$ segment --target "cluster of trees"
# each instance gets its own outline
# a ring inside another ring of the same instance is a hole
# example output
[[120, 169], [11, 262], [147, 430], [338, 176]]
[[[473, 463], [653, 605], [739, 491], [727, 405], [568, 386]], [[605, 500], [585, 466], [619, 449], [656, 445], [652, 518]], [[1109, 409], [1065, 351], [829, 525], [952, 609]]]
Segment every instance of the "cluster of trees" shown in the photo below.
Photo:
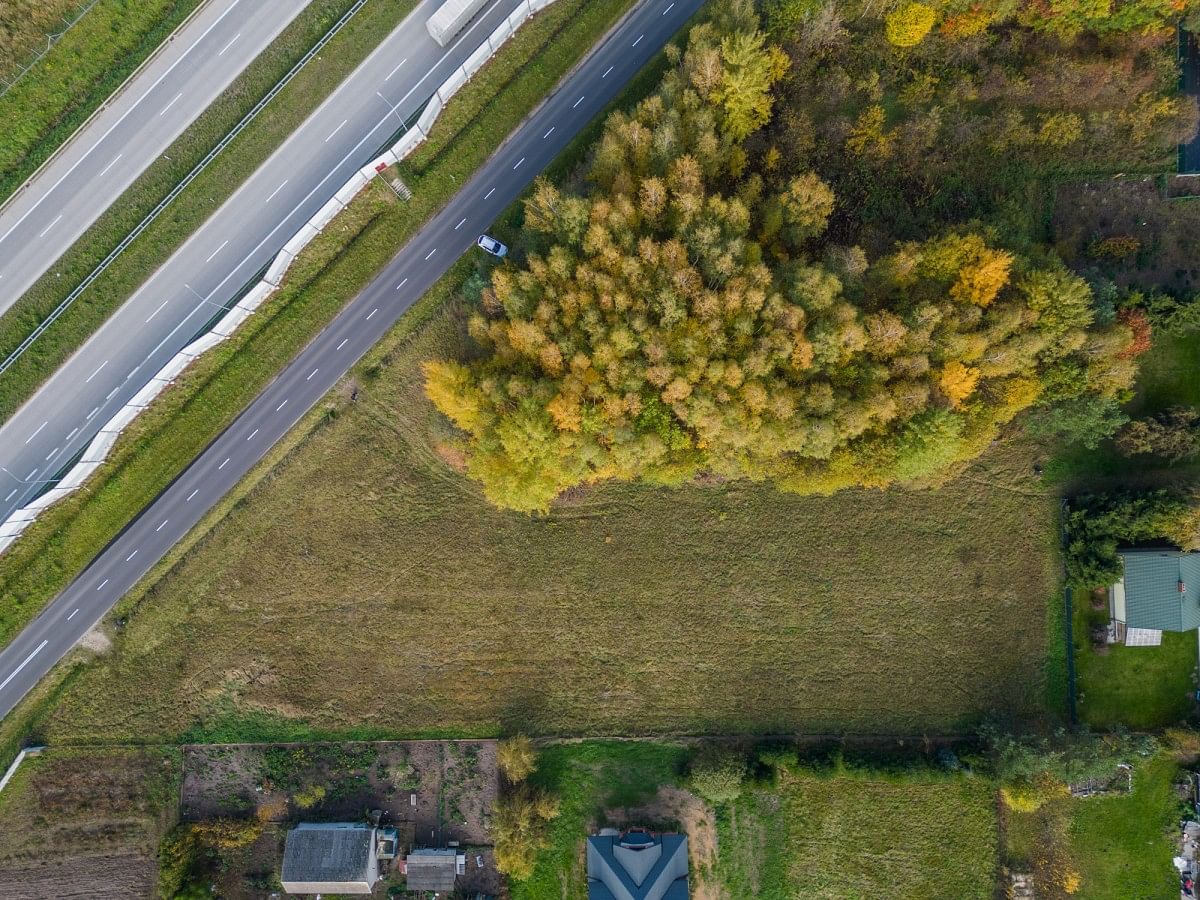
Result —
[[[542, 181], [525, 207], [525, 226], [535, 245], [524, 267], [497, 269], [469, 331], [486, 352], [477, 362], [437, 361], [426, 365], [426, 394], [466, 435], [468, 470], [495, 504], [525, 511], [544, 510], [559, 492], [579, 484], [613, 478], [675, 484], [703, 473], [772, 480], [787, 490], [819, 491], [930, 478], [984, 450], [1005, 423], [1034, 404], [1110, 402], [1127, 390], [1135, 371], [1135, 332], [1120, 319], [1097, 323], [1090, 287], [1055, 261], [1006, 249], [987, 230], [963, 229], [895, 245], [873, 260], [861, 248], [821, 240], [837, 201], [828, 183], [811, 171], [793, 171], [769, 146], [752, 166], [755, 138], [771, 120], [775, 86], [785, 74], [785, 56], [756, 29], [751, 11], [733, 2], [716, 23], [697, 26], [658, 89], [629, 115], [615, 113], [608, 119], [589, 169], [590, 192], [568, 193]], [[878, 140], [864, 129], [863, 146]]]
[[494, 857], [498, 871], [518, 880], [528, 879], [533, 872], [538, 852], [550, 845], [549, 824], [559, 813], [559, 800], [541, 789], [532, 786], [525, 781], [536, 769], [536, 753], [528, 737], [518, 736], [499, 742], [497, 752], [497, 764], [503, 778], [502, 793], [494, 808], [491, 828], [494, 844]]
[[1067, 540], [1066, 561], [1067, 581], [1082, 590], [1115, 583], [1124, 573], [1117, 547], [1141, 542], [1168, 541], [1183, 549], [1200, 549], [1200, 508], [1193, 498], [1172, 490], [1163, 489], [1149, 492], [1119, 492], [1081, 496], [1074, 499], [1066, 517]]
[[1116, 437], [1117, 448], [1126, 456], [1153, 455], [1172, 463], [1179, 463], [1200, 455], [1200, 411], [1190, 407], [1174, 406], [1157, 415], [1128, 422]]

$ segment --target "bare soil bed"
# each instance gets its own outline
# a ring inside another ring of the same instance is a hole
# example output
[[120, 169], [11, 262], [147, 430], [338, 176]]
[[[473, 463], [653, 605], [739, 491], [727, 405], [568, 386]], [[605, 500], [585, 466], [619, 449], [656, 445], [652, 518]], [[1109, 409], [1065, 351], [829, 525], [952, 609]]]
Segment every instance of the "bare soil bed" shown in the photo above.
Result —
[[487, 828], [497, 789], [494, 741], [419, 741], [414, 742], [223, 745], [196, 745], [185, 747], [182, 814], [186, 822], [225, 817], [254, 817], [271, 822], [360, 820], [366, 810], [382, 810], [385, 822], [410, 828], [416, 845], [440, 845], [453, 840], [465, 845], [490, 844]]

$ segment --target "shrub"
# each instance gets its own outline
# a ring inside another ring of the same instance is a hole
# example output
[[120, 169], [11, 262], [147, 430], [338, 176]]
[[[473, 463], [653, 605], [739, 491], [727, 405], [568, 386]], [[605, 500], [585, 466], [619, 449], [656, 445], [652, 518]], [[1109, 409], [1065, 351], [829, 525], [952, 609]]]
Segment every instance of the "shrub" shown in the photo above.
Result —
[[1014, 812], [1025, 813], [1033, 813], [1051, 799], [1068, 796], [1069, 792], [1066, 784], [1048, 775], [1043, 774], [1033, 779], [1022, 780], [1001, 787], [1001, 795], [1007, 807]]
[[325, 798], [327, 791], [324, 785], [317, 784], [298, 791], [293, 795], [293, 801], [299, 809], [308, 809], [318, 804]]
[[523, 786], [514, 793], [501, 798], [495, 806], [492, 829], [496, 867], [500, 872], [518, 880], [524, 880], [532, 874], [538, 851], [549, 845], [548, 823], [559, 815], [559, 801], [545, 792]]
[[905, 48], [917, 45], [924, 39], [933, 26], [935, 19], [934, 9], [924, 3], [910, 2], [899, 7], [888, 15], [886, 21], [886, 36], [888, 41], [895, 46]]
[[706, 751], [693, 763], [690, 781], [692, 790], [698, 795], [712, 804], [719, 805], [734, 801], [742, 794], [747, 773], [746, 760], [742, 755], [730, 750], [714, 748]]
[[1141, 248], [1141, 242], [1138, 238], [1128, 235], [1118, 235], [1105, 238], [1097, 238], [1090, 242], [1087, 248], [1088, 255], [1096, 259], [1108, 259], [1119, 260], [1136, 254]]
[[523, 781], [536, 770], [536, 752], [530, 739], [525, 736], [519, 735], [500, 741], [497, 746], [497, 766], [505, 778], [512, 784], [517, 784]]

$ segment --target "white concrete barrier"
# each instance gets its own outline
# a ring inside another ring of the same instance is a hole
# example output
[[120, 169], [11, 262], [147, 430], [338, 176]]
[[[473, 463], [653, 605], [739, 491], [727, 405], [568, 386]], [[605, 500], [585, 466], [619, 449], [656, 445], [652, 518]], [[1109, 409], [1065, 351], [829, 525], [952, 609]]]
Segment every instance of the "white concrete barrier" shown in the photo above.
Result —
[[[126, 404], [107, 422], [89, 444], [76, 464], [55, 487], [14, 512], [0, 524], [0, 552], [4, 551], [37, 517], [42, 510], [73, 491], [101, 466], [123, 429], [199, 356], [226, 340], [278, 287], [297, 254], [331, 222], [342, 209], [369, 184], [373, 177], [406, 157], [424, 140], [449, 99], [480, 70], [514, 32], [535, 13], [556, 0], [525, 0], [446, 81], [439, 85], [413, 128], [407, 130], [392, 146], [353, 175], [284, 246], [271, 263], [262, 279], [206, 333], [181, 350]], [[2, 788], [22, 757], [18, 757], [9, 773], [0, 783]]]

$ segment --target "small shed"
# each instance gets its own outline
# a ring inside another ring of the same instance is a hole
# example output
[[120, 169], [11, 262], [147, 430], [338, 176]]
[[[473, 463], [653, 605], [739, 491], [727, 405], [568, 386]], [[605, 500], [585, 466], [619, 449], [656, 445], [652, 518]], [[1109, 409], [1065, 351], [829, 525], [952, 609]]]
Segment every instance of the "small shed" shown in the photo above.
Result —
[[370, 894], [379, 877], [376, 849], [376, 829], [367, 825], [352, 823], [302, 823], [287, 833], [281, 877], [282, 889], [292, 894]]
[[438, 849], [430, 848], [414, 849], [407, 857], [406, 864], [407, 890], [415, 892], [425, 891], [447, 894], [453, 892], [460, 865], [458, 851], [452, 848]]
[[1156, 645], [1161, 631], [1186, 632], [1200, 628], [1200, 553], [1166, 549], [1143, 550], [1120, 550], [1124, 571], [1123, 576], [1110, 590], [1110, 615], [1113, 623], [1124, 631], [1126, 645]]

